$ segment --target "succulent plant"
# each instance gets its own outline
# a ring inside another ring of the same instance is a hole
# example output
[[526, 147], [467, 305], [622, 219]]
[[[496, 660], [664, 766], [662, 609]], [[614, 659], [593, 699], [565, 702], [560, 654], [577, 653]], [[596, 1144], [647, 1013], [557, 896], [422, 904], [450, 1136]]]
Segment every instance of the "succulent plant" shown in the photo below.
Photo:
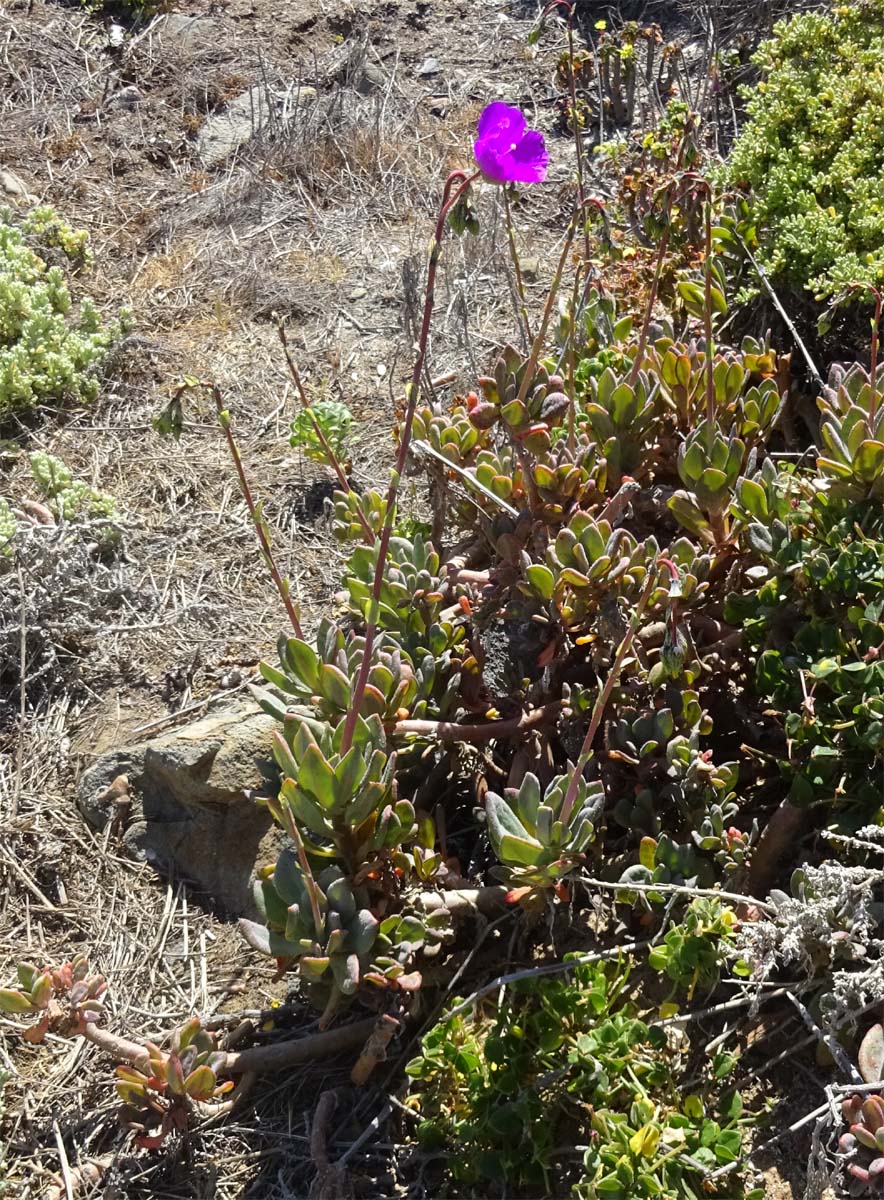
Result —
[[743, 469], [746, 451], [745, 443], [732, 432], [726, 438], [718, 424], [710, 433], [705, 419], [685, 440], [678, 452], [678, 474], [688, 490], [676, 492], [667, 503], [676, 518], [687, 530], [708, 544], [720, 544], [726, 537], [725, 515], [732, 502], [736, 483]]
[[25, 1041], [40, 1042], [50, 1029], [69, 1034], [80, 1032], [87, 1023], [99, 1021], [105, 1010], [101, 997], [108, 985], [102, 975], [89, 975], [88, 958], [81, 954], [57, 968], [45, 967], [41, 969], [29, 963], [18, 964], [17, 970], [18, 988], [0, 988], [0, 1012], [17, 1015], [35, 1016], [38, 1020], [24, 1032]]
[[313, 835], [334, 845], [339, 856], [355, 870], [382, 851], [396, 849], [415, 832], [414, 808], [408, 800], [394, 800], [393, 785], [396, 755], [388, 752], [385, 733], [379, 716], [356, 719], [351, 749], [341, 754], [345, 723], [339, 723], [333, 730], [323, 722], [292, 719], [284, 725], [284, 734], [276, 732], [273, 737], [273, 752], [282, 774], [282, 786], [278, 798], [267, 802], [273, 816], [285, 829], [290, 827], [288, 816]]
[[518, 789], [507, 789], [502, 796], [489, 791], [484, 799], [489, 839], [502, 868], [500, 874], [511, 883], [547, 888], [559, 881], [583, 861], [584, 854], [594, 837], [604, 801], [604, 790], [601, 783], [579, 779], [577, 798], [566, 821], [561, 820], [570, 779], [568, 775], [555, 776], [544, 791], [536, 776], [528, 771]]
[[646, 905], [652, 902], [662, 903], [666, 899], [662, 893], [646, 892], [643, 896], [628, 892], [628, 885], [635, 882], [645, 886], [660, 883], [707, 887], [713, 886], [715, 875], [709, 860], [699, 856], [695, 847], [690, 844], [680, 844], [664, 832], [658, 838], [646, 837], [642, 839], [639, 850], [640, 862], [625, 869], [619, 880], [624, 886], [624, 892], [619, 895], [621, 899], [631, 903], [638, 901]]
[[[278, 644], [280, 669], [262, 662], [260, 669], [263, 677], [281, 693], [280, 697], [256, 688], [255, 694], [264, 709], [284, 724], [289, 713], [288, 697], [297, 705], [306, 706], [320, 719], [336, 724], [349, 712], [356, 680], [361, 664], [364, 638], [348, 638], [337, 624], [323, 617], [317, 629], [315, 650], [301, 639], [281, 637]], [[454, 685], [451, 645], [463, 635], [449, 624], [435, 623], [425, 631], [426, 650], [418, 650], [413, 660], [393, 637], [381, 634], [377, 637], [372, 648], [373, 663], [361, 709], [362, 716], [378, 715], [389, 723], [408, 715], [418, 717], [423, 716], [436, 691], [444, 692]]]
[[[474, 459], [475, 453], [487, 445], [488, 439], [482, 424], [484, 413], [478, 396], [471, 392], [465, 404], [455, 403], [447, 414], [438, 407], [421, 407], [415, 413], [412, 432], [414, 440], [425, 442], [454, 465], [466, 466]], [[474, 420], [473, 413], [478, 414]]]
[[[677, 716], [667, 707], [639, 714], [624, 713], [623, 717], [609, 727], [608, 760], [634, 773], [635, 783], [632, 790], [620, 785], [621, 796], [614, 809], [614, 817], [623, 826], [655, 837], [660, 827], [660, 814], [676, 814], [697, 846], [705, 850], [720, 849], [724, 828], [723, 822], [732, 820], [738, 811], [734, 793], [737, 777], [737, 763], [713, 764], [708, 751], [700, 750], [700, 739], [711, 731], [711, 719], [701, 707], [695, 692], [685, 691], [680, 698], [680, 709]], [[698, 838], [697, 829], [702, 830], [702, 840]]]
[[[482, 406], [476, 406], [471, 413], [473, 423], [482, 422], [481, 427], [488, 427], [484, 422], [494, 423], [495, 416], [504, 428], [524, 447], [534, 453], [542, 452], [550, 446], [550, 430], [563, 423], [569, 409], [569, 401], [563, 391], [564, 381], [559, 375], [551, 374], [543, 364], [536, 367], [530, 382], [525, 388], [525, 377], [529, 364], [513, 346], [507, 344], [496, 361], [493, 375], [479, 378], [478, 383], [484, 404], [489, 405], [495, 414], [486, 414]], [[525, 400], [518, 396], [524, 387]]]
[[265, 925], [242, 918], [238, 925], [249, 944], [259, 952], [274, 957], [282, 969], [296, 963], [300, 977], [314, 989], [314, 998], [323, 1001], [327, 1018], [344, 998], [351, 997], [365, 983], [414, 991], [422, 983], [419, 972], [405, 970], [409, 959], [420, 949], [427, 955], [435, 954], [450, 932], [449, 915], [444, 908], [422, 918], [404, 911], [379, 920], [370, 909], [368, 888], [354, 885], [335, 864], [328, 867], [313, 881], [307, 879], [293, 849], [284, 849], [273, 868], [263, 872], [254, 885], [255, 901]]
[[378, 492], [371, 489], [358, 493], [352, 489], [346, 492], [336, 490], [333, 497], [334, 505], [332, 523], [332, 529], [337, 542], [357, 541], [364, 541], [366, 524], [375, 535], [379, 534], [384, 522], [386, 507], [385, 498]]
[[639, 591], [649, 569], [653, 567], [658, 551], [656, 540], [652, 536], [641, 543], [625, 529], [613, 529], [608, 521], [595, 519], [586, 512], [576, 511], [547, 549], [546, 563], [533, 563], [527, 558], [524, 564], [525, 580], [520, 589], [527, 595], [533, 595], [544, 601], [556, 600], [566, 630], [581, 631], [597, 612], [601, 600], [607, 596], [633, 596]]
[[[410, 647], [416, 638], [423, 638], [437, 621], [443, 598], [439, 554], [419, 533], [412, 539], [396, 536], [390, 537], [377, 615], [378, 628], [398, 633], [401, 644]], [[377, 541], [373, 546], [359, 545], [353, 550], [346, 568], [346, 578], [351, 612], [361, 620], [365, 620], [372, 601], [374, 574], [380, 545]]]
[[643, 371], [639, 371], [633, 384], [619, 379], [612, 369], [606, 369], [598, 379], [591, 381], [592, 400], [583, 407], [580, 421], [597, 443], [607, 465], [607, 484], [613, 490], [617, 490], [624, 474], [632, 476], [648, 461], [648, 451], [657, 438], [658, 411], [655, 397], [658, 390], [653, 379]]
[[538, 458], [531, 466], [531, 476], [540, 504], [539, 516], [551, 525], [559, 524], [572, 510], [592, 507], [600, 501], [606, 485], [607, 465], [595, 444], [591, 442], [584, 431], [576, 433], [574, 449], [570, 449], [566, 437], [558, 438], [547, 453]]
[[857, 363], [847, 371], [833, 366], [828, 385], [822, 389], [818, 402], [822, 415], [820, 433], [827, 455], [817, 457], [817, 465], [822, 474], [832, 481], [830, 485], [855, 500], [868, 496], [884, 497], [884, 397], [880, 391], [884, 381], [884, 364], [876, 373], [875, 388], [871, 383], [869, 373]]
[[308, 408], [299, 409], [291, 426], [290, 445], [303, 451], [306, 457], [313, 461], [328, 465], [328, 455], [316, 431], [318, 425], [329, 447], [337, 458], [346, 464], [346, 447], [353, 419], [352, 412], [343, 404], [337, 401], [318, 400]]
[[194, 1016], [173, 1033], [168, 1053], [150, 1041], [145, 1043], [150, 1063], [149, 1073], [130, 1065], [116, 1067], [116, 1091], [124, 1105], [122, 1118], [126, 1126], [135, 1131], [137, 1145], [146, 1148], [157, 1148], [172, 1131], [186, 1129], [193, 1103], [212, 1101], [233, 1089], [233, 1081], [218, 1083], [217, 1072], [226, 1060], [226, 1054], [218, 1051], [212, 1034], [202, 1029], [199, 1017]]
[[850, 1180], [851, 1194], [874, 1194], [884, 1192], [884, 1096], [877, 1094], [855, 1094], [842, 1100], [842, 1115], [849, 1128], [838, 1140], [838, 1151]]

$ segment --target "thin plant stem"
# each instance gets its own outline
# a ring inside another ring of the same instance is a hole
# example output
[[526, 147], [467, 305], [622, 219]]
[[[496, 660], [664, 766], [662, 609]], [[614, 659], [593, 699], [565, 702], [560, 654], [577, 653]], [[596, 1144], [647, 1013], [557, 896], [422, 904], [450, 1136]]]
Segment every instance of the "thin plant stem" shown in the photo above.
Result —
[[[571, 122], [575, 145], [578, 199], [579, 205], [582, 213], [586, 204], [583, 141], [577, 116], [577, 107], [573, 21], [576, 7], [576, 0], [550, 0], [544, 12], [544, 16], [558, 7], [565, 8], [567, 15], [567, 28], [569, 75], [569, 96], [571, 108]], [[585, 223], [584, 232], [585, 259], [588, 265], [590, 257], [589, 228]], [[600, 130], [600, 141], [604, 139]], [[602, 102], [600, 89], [600, 107]]]
[[520, 316], [523, 323], [527, 344], [532, 341], [528, 310], [520, 261], [516, 244], [513, 218], [508, 186], [502, 188], [504, 200], [505, 218], [509, 248], [514, 270], [517, 291], [521, 307]]
[[715, 435], [714, 427], [715, 417], [713, 319], [712, 317], [712, 203], [707, 184], [707, 201], [705, 207], [704, 311], [706, 346], [706, 399], [707, 445], [711, 457]]
[[870, 360], [870, 385], [871, 389], [869, 413], [869, 435], [874, 436], [877, 413], [877, 369], [879, 334], [879, 329], [882, 312], [882, 294], [876, 287], [873, 291], [875, 298], [875, 312], [872, 326]]
[[318, 889], [308, 858], [305, 845], [293, 813], [287, 803], [283, 802], [280, 806], [284, 826], [295, 846], [309, 897], [316, 934], [317, 942], [322, 938], [324, 926], [319, 904]]
[[[325, 435], [317, 418], [303, 384], [299, 371], [290, 351], [284, 326], [281, 322], [278, 326], [278, 332], [288, 367], [296, 388], [302, 406], [309, 416], [317, 437], [328, 462], [338, 479], [342, 490], [346, 493], [352, 493], [353, 489], [343, 467]], [[360, 507], [357, 495], [355, 508], [356, 514], [368, 544], [374, 544], [376, 537]]]
[[575, 358], [576, 326], [581, 269], [578, 264], [575, 276], [570, 313], [569, 346], [568, 364], [569, 376], [568, 394], [569, 404], [568, 429], [568, 450], [573, 456], [576, 446], [576, 405]]
[[629, 627], [620, 644], [605, 682], [594, 704], [588, 728], [578, 758], [571, 775], [559, 817], [562, 826], [567, 830], [577, 797], [580, 779], [593, 754], [593, 742], [598, 731], [604, 713], [620, 674], [623, 664], [636, 636], [645, 608], [656, 585], [656, 563], [648, 572], [648, 578], [634, 610]]
[[669, 210], [670, 206], [667, 197], [666, 208], [666, 223], [661, 234], [655, 266], [654, 274], [649, 294], [638, 344], [629, 379], [629, 383], [631, 387], [635, 386], [646, 349], [653, 312], [658, 292], [665, 257], [668, 247], [670, 235]]
[[378, 545], [372, 590], [367, 616], [362, 660], [345, 722], [340, 753], [342, 758], [351, 748], [358, 718], [370, 672], [372, 652], [376, 635], [382, 585], [389, 545], [392, 536], [399, 485], [407, 462], [434, 304], [435, 283], [447, 215], [454, 204], [479, 175], [478, 171], [470, 175], [460, 169], [451, 173], [446, 181], [429, 255], [423, 317], [412, 377], [406, 389], [406, 407], [400, 435], [399, 448], [386, 497], [385, 517]]
[[576, 231], [578, 217], [583, 209], [578, 207], [572, 216], [565, 238], [564, 244], [550, 288], [538, 332], [532, 345], [517, 398], [523, 404], [531, 384], [544, 342], [548, 326], [567, 260]]
[[255, 503], [242, 461], [238, 446], [232, 430], [232, 419], [229, 411], [225, 409], [219, 388], [213, 384], [208, 384], [216, 405], [219, 422], [225, 435], [230, 453], [236, 469], [241, 491], [257, 534], [265, 562], [284, 605], [297, 638], [303, 640], [303, 631], [292, 599], [288, 580], [283, 578], [276, 565], [269, 537], [268, 527], [259, 506]]

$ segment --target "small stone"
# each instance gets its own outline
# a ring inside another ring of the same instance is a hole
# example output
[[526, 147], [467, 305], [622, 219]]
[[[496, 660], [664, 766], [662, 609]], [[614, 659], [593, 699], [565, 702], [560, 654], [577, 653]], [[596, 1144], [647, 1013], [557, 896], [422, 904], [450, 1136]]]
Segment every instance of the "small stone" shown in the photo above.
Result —
[[381, 68], [371, 63], [366, 63], [362, 68], [355, 82], [355, 89], [362, 95], [368, 95], [383, 89], [387, 82], [387, 77]]
[[108, 28], [108, 43], [111, 48], [116, 49], [122, 46], [125, 40], [126, 32], [124, 27], [116, 23], [112, 23]]
[[540, 261], [536, 258], [525, 258], [520, 264], [522, 277], [525, 282], [535, 282], [539, 279], [540, 273]]
[[128, 85], [115, 94], [109, 102], [109, 107], [115, 107], [134, 108], [143, 98], [143, 94], [136, 85]]
[[159, 28], [158, 32], [161, 39], [176, 43], [183, 49], [190, 50], [201, 44], [206, 44], [217, 37], [217, 24], [212, 18], [169, 13]]
[[347, 299], [351, 302], [355, 302], [362, 299], [368, 295], [366, 287], [356, 286], [349, 294]]
[[[210, 116], [204, 122], [199, 132], [198, 149], [204, 165], [209, 167], [219, 165], [256, 134], [270, 125], [275, 116], [277, 121], [282, 120], [282, 101], [260, 84], [254, 86], [231, 101], [222, 112]], [[288, 114], [316, 98], [316, 88], [300, 86], [287, 93], [285, 98]]]
[[439, 61], [434, 57], [427, 57], [418, 68], [417, 73], [418, 77], [427, 77], [439, 73], [440, 69]]
[[387, 368], [385, 364], [382, 363], [377, 365], [376, 372], [379, 378], [383, 378], [387, 372]]
[[0, 191], [9, 196], [29, 201], [35, 199], [30, 194], [26, 186], [19, 176], [10, 170], [4, 169], [0, 169]]

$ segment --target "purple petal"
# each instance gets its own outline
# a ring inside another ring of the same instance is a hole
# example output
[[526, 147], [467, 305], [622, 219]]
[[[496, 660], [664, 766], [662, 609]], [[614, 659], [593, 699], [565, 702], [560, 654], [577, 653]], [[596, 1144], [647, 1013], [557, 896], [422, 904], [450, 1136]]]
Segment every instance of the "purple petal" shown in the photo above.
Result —
[[494, 139], [486, 139], [476, 140], [474, 147], [474, 152], [477, 163], [484, 177], [491, 182], [500, 183], [509, 182], [505, 164], [505, 153], [500, 152], [500, 143]]
[[502, 137], [507, 137], [510, 143], [517, 142], [526, 129], [527, 123], [525, 116], [518, 108], [509, 106], [500, 100], [490, 104], [485, 107], [479, 119], [477, 132], [480, 139], [496, 134]]
[[509, 157], [511, 173], [509, 177], [511, 181], [524, 183], [543, 182], [548, 168], [549, 158], [542, 133], [535, 130], [528, 130], [520, 140]]

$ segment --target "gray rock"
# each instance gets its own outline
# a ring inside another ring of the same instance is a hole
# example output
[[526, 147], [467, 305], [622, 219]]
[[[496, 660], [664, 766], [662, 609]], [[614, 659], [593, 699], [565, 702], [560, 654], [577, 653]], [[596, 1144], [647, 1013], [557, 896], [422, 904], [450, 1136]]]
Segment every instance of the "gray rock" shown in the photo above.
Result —
[[368, 293], [366, 288], [361, 286], [356, 286], [348, 295], [348, 301], [355, 302], [366, 297]]
[[211, 167], [220, 164], [255, 135], [284, 120], [283, 109], [290, 117], [293, 110], [315, 99], [316, 88], [304, 86], [295, 87], [284, 97], [277, 97], [260, 84], [252, 87], [231, 101], [223, 110], [208, 117], [201, 127], [198, 142], [198, 152], [205, 166]]
[[416, 70], [419, 77], [428, 77], [439, 73], [440, 69], [439, 61], [434, 57], [427, 57]]
[[218, 24], [210, 17], [170, 13], [165, 18], [158, 31], [161, 41], [175, 42], [182, 49], [191, 50], [218, 38]]
[[5, 195], [28, 202], [35, 202], [35, 197], [30, 194], [25, 184], [17, 174], [10, 170], [0, 168], [0, 189]]
[[354, 83], [356, 90], [362, 95], [369, 95], [383, 89], [387, 82], [387, 76], [381, 68], [371, 63], [365, 63], [359, 72]]
[[272, 860], [285, 840], [266, 809], [255, 800], [277, 793], [279, 776], [271, 755], [271, 735], [277, 723], [250, 702], [241, 703], [148, 741], [106, 753], [83, 774], [78, 790], [78, 807], [87, 821], [98, 830], [122, 825], [121, 840], [127, 851], [165, 873], [172, 872], [196, 886], [229, 914], [240, 915], [251, 912], [251, 885], [256, 866]]
[[528, 257], [521, 260], [520, 266], [522, 277], [525, 282], [535, 282], [539, 279], [541, 269], [540, 260], [536, 258]]

